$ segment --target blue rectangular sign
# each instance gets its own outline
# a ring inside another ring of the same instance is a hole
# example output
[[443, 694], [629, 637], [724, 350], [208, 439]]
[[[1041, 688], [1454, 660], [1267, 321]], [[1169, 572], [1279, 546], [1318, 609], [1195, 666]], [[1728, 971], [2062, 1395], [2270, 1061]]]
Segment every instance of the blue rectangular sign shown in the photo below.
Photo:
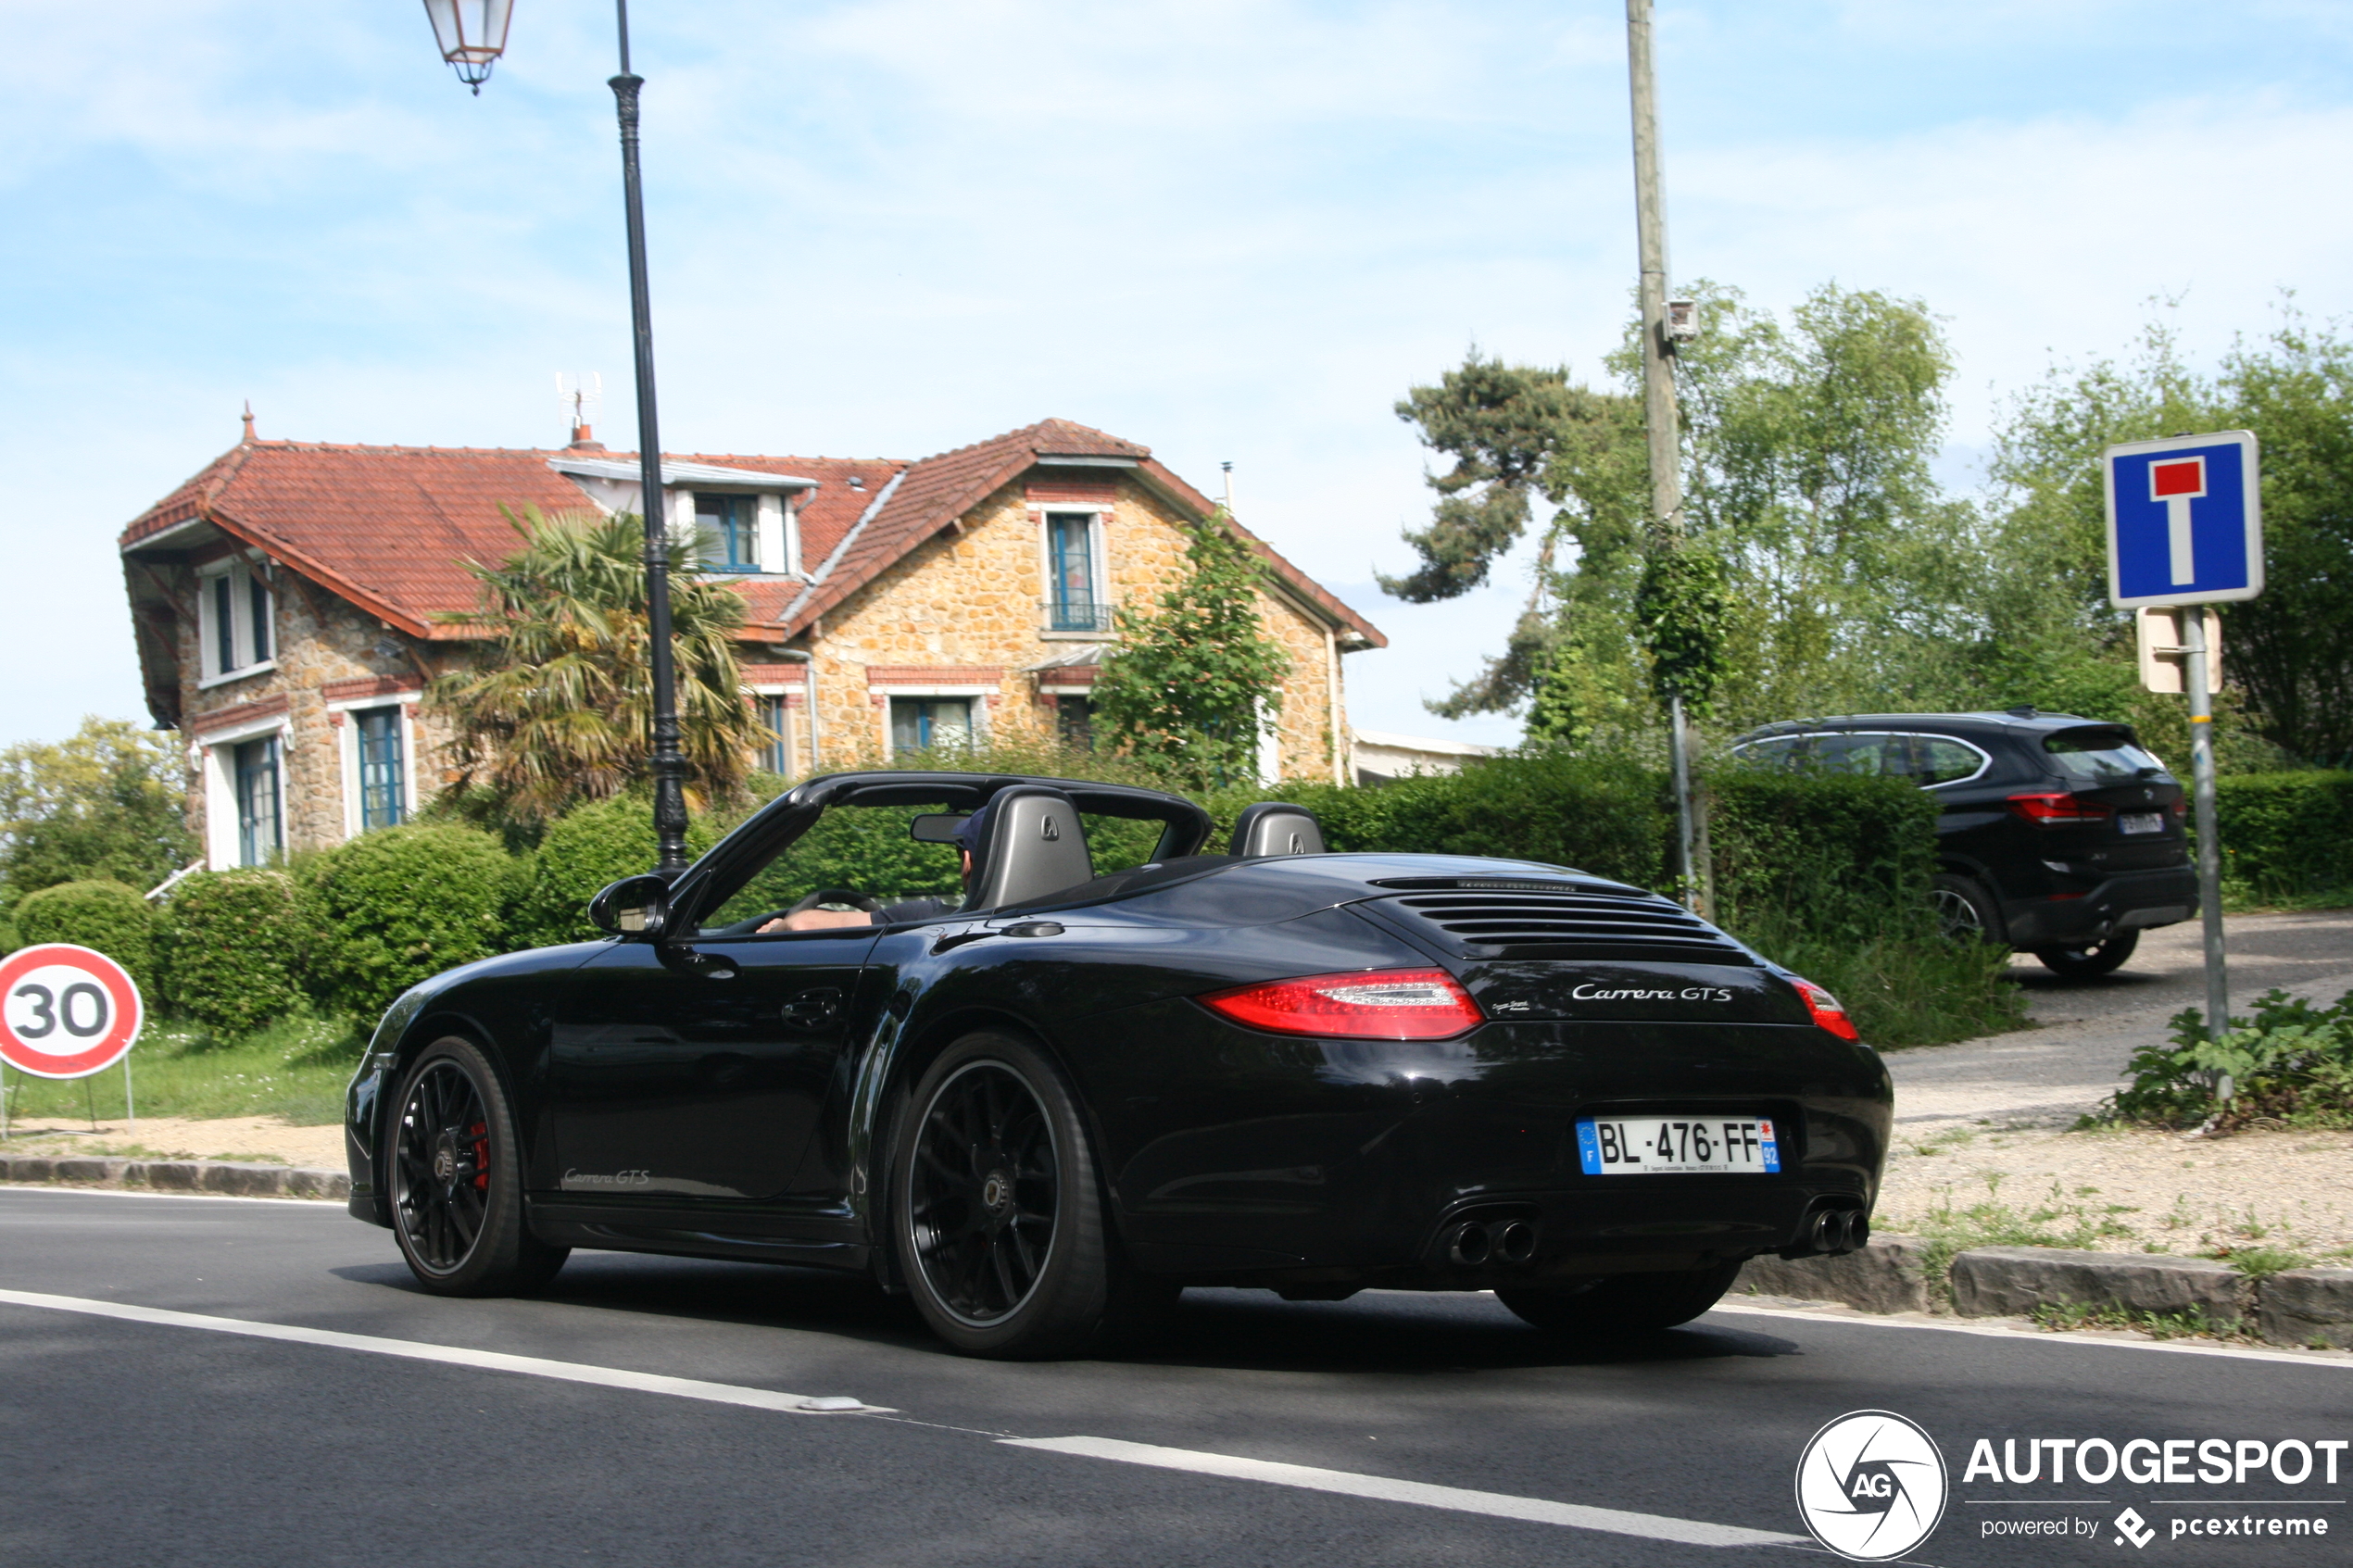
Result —
[[2258, 443], [2252, 433], [2238, 431], [2118, 445], [2104, 453], [2111, 603], [2120, 607], [2188, 605], [2253, 598], [2263, 589]]

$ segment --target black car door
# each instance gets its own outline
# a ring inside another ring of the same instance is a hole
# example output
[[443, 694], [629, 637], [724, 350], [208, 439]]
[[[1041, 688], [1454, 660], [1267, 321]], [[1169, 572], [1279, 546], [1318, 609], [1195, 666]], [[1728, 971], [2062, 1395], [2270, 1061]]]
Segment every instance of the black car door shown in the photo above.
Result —
[[724, 1203], [771, 1199], [789, 1195], [795, 1172], [840, 1072], [864, 964], [879, 933], [862, 928], [703, 938], [686, 946], [620, 943], [578, 970], [553, 1031], [550, 1095], [562, 1189], [569, 1195], [657, 1197]]

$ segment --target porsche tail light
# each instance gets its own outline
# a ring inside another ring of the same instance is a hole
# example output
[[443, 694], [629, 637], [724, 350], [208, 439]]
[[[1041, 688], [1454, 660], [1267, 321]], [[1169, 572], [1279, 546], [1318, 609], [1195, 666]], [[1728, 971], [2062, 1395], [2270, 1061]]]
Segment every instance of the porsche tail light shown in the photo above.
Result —
[[1384, 1039], [1441, 1039], [1461, 1034], [1484, 1022], [1476, 1002], [1447, 972], [1435, 968], [1330, 973], [1243, 985], [1201, 996], [1196, 999], [1219, 1016], [1254, 1029], [1281, 1034]]
[[2012, 812], [2031, 822], [2047, 824], [2103, 822], [2112, 815], [2111, 808], [2065, 792], [2015, 794], [2007, 798], [2007, 806]]
[[1797, 978], [1793, 983], [1805, 1002], [1816, 1025], [1843, 1039], [1852, 1042], [1859, 1042], [1859, 1032], [1838, 999], [1825, 989], [1808, 981]]

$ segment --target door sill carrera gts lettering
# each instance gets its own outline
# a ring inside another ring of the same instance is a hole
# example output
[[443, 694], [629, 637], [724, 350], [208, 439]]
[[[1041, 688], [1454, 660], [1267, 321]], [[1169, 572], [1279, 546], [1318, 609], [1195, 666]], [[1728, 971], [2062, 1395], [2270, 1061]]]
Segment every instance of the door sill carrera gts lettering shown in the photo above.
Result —
[[[411, 1212], [446, 1216], [420, 1280], [445, 1295], [528, 1290], [578, 1247], [771, 1261], [855, 1271], [910, 1296], [931, 1327], [963, 1353], [1028, 1358], [1079, 1350], [1108, 1323], [1200, 1283], [1333, 1300], [1363, 1288], [1487, 1291], [1547, 1333], [1668, 1326], [1706, 1311], [1747, 1258], [1848, 1252], [1866, 1241], [1893, 1120], [1889, 1075], [1834, 998], [1660, 896], [1562, 866], [1456, 855], [1329, 852], [1311, 813], [1276, 801], [1249, 807], [1221, 846], [1197, 804], [1133, 786], [981, 774], [872, 771], [809, 779], [772, 802], [679, 877], [618, 883], [591, 907], [606, 940], [510, 955], [442, 974], [400, 997], [380, 1025], [346, 1100], [355, 1216], [407, 1233]], [[400, 1206], [435, 1177], [401, 1149], [475, 1148], [472, 1187]], [[410, 1091], [434, 1060], [472, 1063], [472, 1098]], [[844, 865], [870, 866], [876, 886], [843, 887]]]

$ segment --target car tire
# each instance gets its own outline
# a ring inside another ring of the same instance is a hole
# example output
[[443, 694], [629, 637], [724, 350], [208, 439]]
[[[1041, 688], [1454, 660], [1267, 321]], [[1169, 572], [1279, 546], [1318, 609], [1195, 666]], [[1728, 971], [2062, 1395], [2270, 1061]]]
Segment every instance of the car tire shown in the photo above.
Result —
[[2129, 960], [2137, 947], [2141, 932], [2128, 929], [2096, 942], [2035, 949], [2034, 956], [2044, 966], [2057, 975], [2067, 978], [2090, 978], [2108, 974]]
[[1965, 876], [1942, 872], [1933, 878], [1930, 897], [1941, 935], [1949, 939], [1999, 943], [2005, 940], [2006, 932], [1997, 902], [1982, 883]]
[[1122, 1296], [1095, 1161], [1076, 1101], [1056, 1065], [1034, 1043], [991, 1030], [965, 1035], [948, 1047], [917, 1082], [892, 1157], [892, 1236], [910, 1293], [927, 1325], [960, 1354], [1009, 1360], [1050, 1359], [1077, 1353], [1099, 1334]]
[[468, 1039], [453, 1036], [434, 1041], [420, 1053], [403, 1076], [388, 1131], [385, 1187], [396, 1243], [418, 1282], [435, 1295], [476, 1297], [524, 1294], [545, 1286], [563, 1265], [570, 1248], [548, 1246], [531, 1234], [523, 1212], [520, 1151], [513, 1111], [495, 1070], [480, 1048]]
[[1523, 1321], [1549, 1333], [1595, 1336], [1652, 1332], [1685, 1323], [1710, 1310], [1734, 1282], [1742, 1265], [1735, 1262], [1691, 1270], [1606, 1276], [1581, 1289], [1497, 1287], [1495, 1297]]

